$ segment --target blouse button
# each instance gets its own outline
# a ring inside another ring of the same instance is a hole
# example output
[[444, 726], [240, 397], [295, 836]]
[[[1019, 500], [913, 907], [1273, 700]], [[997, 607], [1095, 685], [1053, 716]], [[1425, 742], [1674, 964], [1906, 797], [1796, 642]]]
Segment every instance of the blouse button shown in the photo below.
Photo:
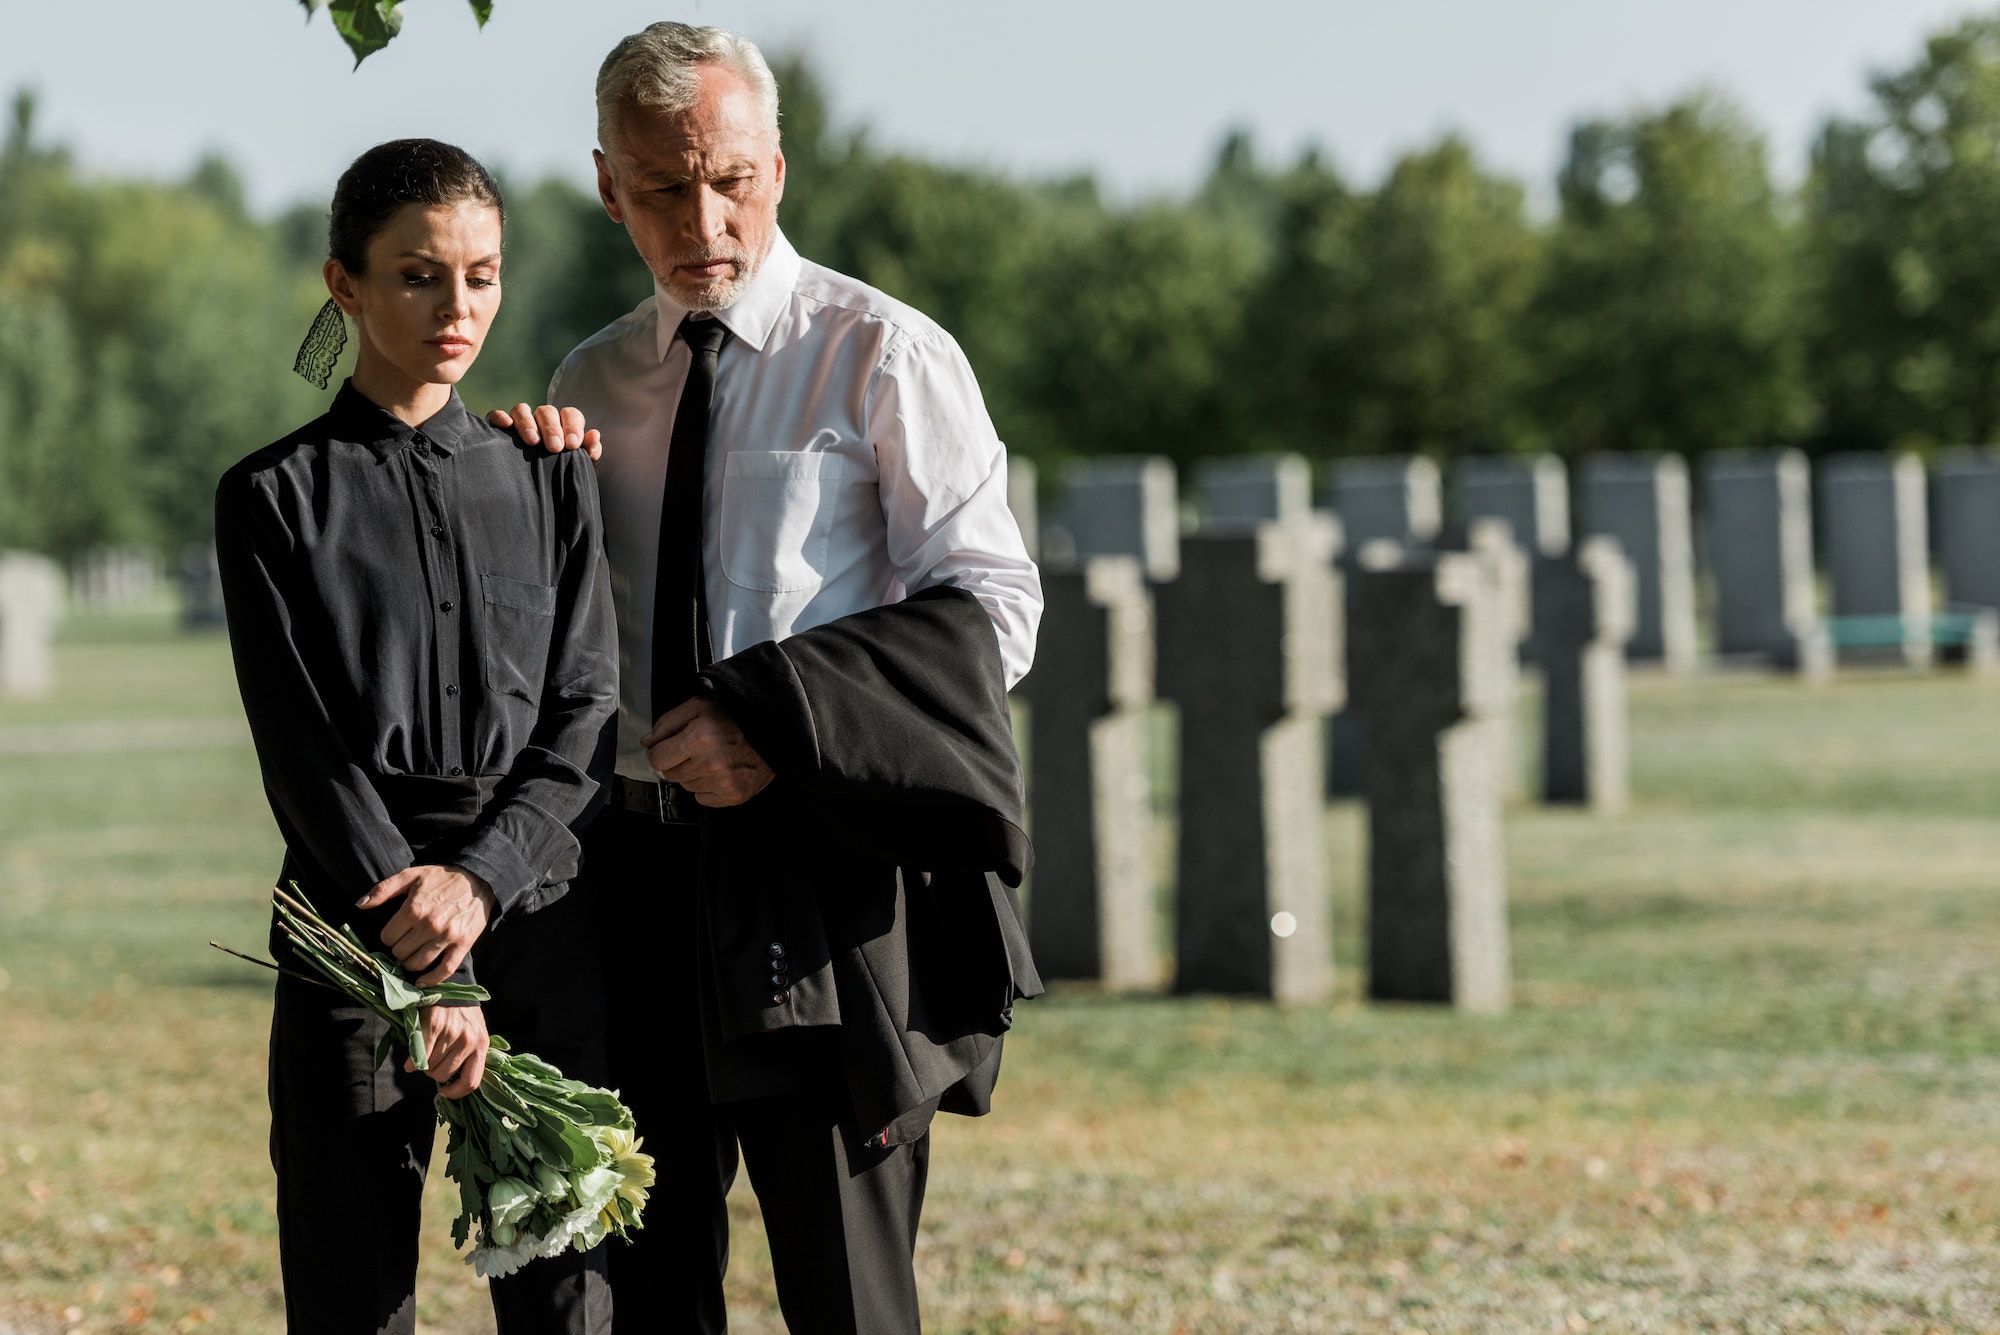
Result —
[[449, 771], [450, 775], [455, 777], [464, 775], [463, 767], [454, 766]]
[[443, 539], [446, 535], [446, 529], [441, 525], [433, 525], [430, 530], [431, 533], [434, 538]]
[[445, 688], [445, 694], [448, 696], [454, 696], [458, 693], [458, 689], [456, 685], [447, 685]]
[[454, 603], [448, 600], [440, 603], [440, 608], [443, 613], [451, 613], [454, 609]]

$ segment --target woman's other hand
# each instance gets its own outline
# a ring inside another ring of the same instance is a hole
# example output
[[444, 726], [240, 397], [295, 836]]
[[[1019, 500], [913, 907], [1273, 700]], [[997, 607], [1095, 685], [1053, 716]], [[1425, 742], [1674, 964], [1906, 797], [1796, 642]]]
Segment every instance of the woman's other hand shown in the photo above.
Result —
[[[479, 1088], [490, 1041], [482, 1007], [475, 1005], [453, 1006], [433, 1005], [421, 1011], [421, 1021], [428, 1057], [427, 1074], [439, 1083], [441, 1096], [454, 1099], [461, 1098]], [[404, 1071], [415, 1071], [414, 1060], [406, 1058]]]
[[581, 411], [573, 407], [557, 408], [549, 404], [534, 408], [521, 402], [511, 411], [496, 409], [488, 413], [486, 421], [503, 430], [514, 428], [523, 442], [529, 445], [543, 444], [551, 454], [573, 449], [584, 449], [593, 461], [601, 459], [602, 447], [600, 432], [589, 428]]
[[375, 885], [355, 906], [362, 909], [375, 908], [401, 895], [404, 901], [381, 933], [381, 940], [402, 967], [412, 972], [428, 970], [415, 980], [419, 986], [429, 987], [453, 975], [495, 915], [496, 903], [488, 883], [455, 865], [419, 865], [396, 874]]

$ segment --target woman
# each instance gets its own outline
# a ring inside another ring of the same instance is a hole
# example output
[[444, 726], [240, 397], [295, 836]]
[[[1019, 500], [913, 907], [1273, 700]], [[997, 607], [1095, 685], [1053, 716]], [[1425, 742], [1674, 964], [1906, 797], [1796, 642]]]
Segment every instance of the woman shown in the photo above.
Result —
[[[601, 984], [584, 903], [565, 892], [578, 860], [576, 835], [607, 776], [616, 694], [615, 634], [601, 549], [597, 488], [586, 451], [551, 456], [469, 415], [453, 389], [475, 360], [499, 305], [503, 204], [491, 176], [463, 151], [431, 140], [400, 140], [368, 150], [341, 177], [333, 203], [325, 278], [331, 297], [299, 357], [302, 374], [317, 362], [321, 387], [351, 318], [360, 336], [355, 370], [325, 415], [233, 466], [217, 490], [217, 543], [237, 674], [269, 799], [287, 849], [280, 882], [296, 881], [320, 913], [380, 942], [419, 983], [477, 977], [492, 1001], [425, 1012], [430, 1070], [375, 1059], [383, 1023], [328, 989], [285, 975], [277, 985], [268, 1082], [288, 1329], [337, 1335], [414, 1330], [419, 1202], [434, 1135], [433, 1094], [460, 1098], [479, 1084], [492, 1025], [577, 1078], [602, 1083]], [[500, 1332], [609, 1330], [601, 1251], [537, 1261], [492, 1287]]]

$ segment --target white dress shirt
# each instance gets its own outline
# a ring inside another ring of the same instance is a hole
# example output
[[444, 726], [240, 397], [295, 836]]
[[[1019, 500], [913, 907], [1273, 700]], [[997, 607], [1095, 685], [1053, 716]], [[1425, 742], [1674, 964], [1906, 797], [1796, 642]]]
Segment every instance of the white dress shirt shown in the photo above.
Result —
[[[704, 577], [714, 653], [718, 658], [940, 585], [963, 588], [978, 599], [995, 626], [1010, 688], [1031, 666], [1042, 605], [1039, 577], [1006, 502], [1006, 458], [966, 358], [951, 337], [931, 319], [873, 288], [801, 258], [780, 232], [754, 281], [734, 304], [716, 314], [731, 334], [719, 354], [705, 473]], [[549, 402], [577, 406], [605, 440], [598, 476], [620, 643], [619, 774], [654, 781], [638, 739], [651, 727], [650, 661], [661, 503], [673, 421], [691, 358], [676, 330], [687, 312], [656, 284], [655, 295], [572, 351], [552, 380]]]

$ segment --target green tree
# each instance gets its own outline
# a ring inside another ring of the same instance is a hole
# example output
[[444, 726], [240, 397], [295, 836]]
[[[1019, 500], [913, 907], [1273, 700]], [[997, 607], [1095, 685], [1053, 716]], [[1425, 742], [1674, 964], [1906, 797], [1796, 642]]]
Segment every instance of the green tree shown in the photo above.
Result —
[[1713, 95], [1700, 95], [1654, 113], [1578, 126], [1559, 180], [1560, 215], [1549, 241], [1547, 264], [1526, 330], [1536, 361], [1535, 408], [1554, 441], [1575, 449], [1701, 449], [1764, 445], [1798, 436], [1807, 423], [1793, 233], [1767, 172], [1763, 140], [1731, 104]]
[[1405, 156], [1373, 195], [1355, 195], [1317, 158], [1303, 159], [1284, 184], [1271, 265], [1250, 302], [1242, 379], [1252, 395], [1245, 408], [1272, 445], [1316, 455], [1455, 451], [1520, 441], [1530, 431], [1519, 406], [1525, 367], [1520, 342], [1525, 309], [1534, 289], [1540, 242], [1525, 215], [1521, 186], [1483, 171], [1466, 142], [1450, 136], [1432, 148]]
[[1993, 239], [2000, 212], [2000, 19], [1986, 16], [1932, 37], [1912, 67], [1873, 78], [1874, 108], [1864, 119], [1830, 121], [1818, 139], [1806, 196], [1813, 286], [1812, 369], [1826, 412], [1820, 440], [1826, 446], [1989, 442], [2000, 433], [2000, 252]]

